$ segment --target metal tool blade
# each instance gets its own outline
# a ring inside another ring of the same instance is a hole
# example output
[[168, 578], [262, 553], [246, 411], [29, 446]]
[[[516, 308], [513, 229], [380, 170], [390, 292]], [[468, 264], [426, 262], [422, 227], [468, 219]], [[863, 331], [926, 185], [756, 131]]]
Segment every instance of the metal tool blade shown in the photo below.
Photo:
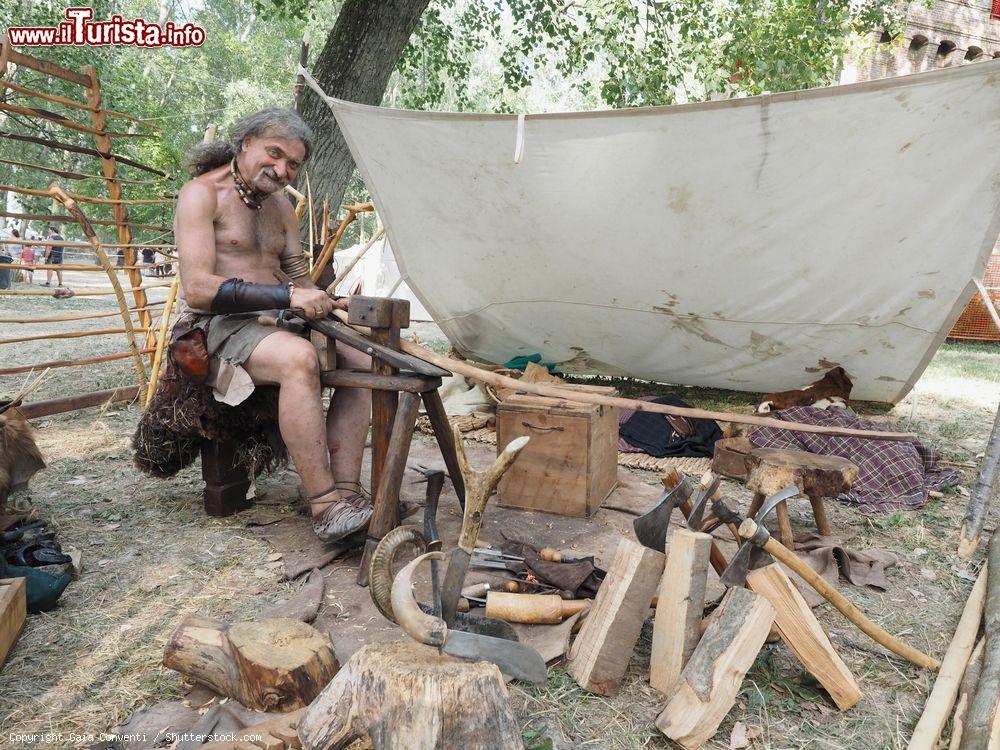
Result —
[[458, 603], [471, 559], [471, 554], [460, 547], [455, 547], [447, 553], [447, 563], [445, 577], [442, 585], [441, 594], [442, 616], [449, 628], [454, 621]]
[[721, 477], [715, 476], [709, 487], [704, 489], [700, 486], [696, 491], [693, 503], [687, 519], [688, 527], [694, 531], [703, 531], [703, 524], [704, 512], [710, 500], [714, 495], [718, 488], [721, 482]]
[[[462, 612], [457, 612], [452, 629], [516, 642], [520, 639], [513, 627], [505, 621], [490, 617]], [[437, 616], [432, 607], [423, 603], [419, 603], [420, 609], [426, 613]]]
[[[440, 495], [444, 485], [444, 472], [440, 470], [431, 470], [423, 469], [423, 473], [427, 481], [423, 519], [424, 536], [428, 544], [428, 551], [435, 551], [441, 548], [440, 541], [437, 529], [436, 517]], [[431, 567], [432, 588], [434, 615], [441, 616], [441, 597], [440, 560], [432, 559]]]
[[667, 529], [672, 511], [677, 505], [690, 497], [691, 493], [691, 485], [685, 476], [673, 489], [664, 492], [650, 510], [633, 520], [633, 526], [637, 539], [645, 546], [658, 552], [663, 552], [665, 548]]
[[445, 653], [462, 658], [489, 661], [497, 665], [505, 677], [521, 680], [535, 684], [543, 684], [547, 678], [547, 668], [540, 654], [532, 648], [517, 642], [449, 629], [443, 648]]
[[[745, 583], [748, 572], [761, 565], [767, 559], [753, 552], [759, 548], [749, 540], [745, 540], [740, 547], [720, 577], [720, 582], [727, 587], [741, 586]], [[754, 520], [760, 523], [782, 502], [799, 494], [799, 490], [795, 487], [788, 487], [769, 497], [754, 516]]]
[[496, 569], [500, 570], [511, 571], [510, 566], [511, 562], [501, 560], [489, 559], [472, 558], [468, 567], [482, 569]]

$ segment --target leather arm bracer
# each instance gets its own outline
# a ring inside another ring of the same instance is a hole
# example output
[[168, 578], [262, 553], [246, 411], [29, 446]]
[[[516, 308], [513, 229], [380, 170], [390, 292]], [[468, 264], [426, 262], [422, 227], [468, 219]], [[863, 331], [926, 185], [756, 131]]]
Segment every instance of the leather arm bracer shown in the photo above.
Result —
[[237, 313], [289, 308], [291, 300], [291, 289], [285, 284], [261, 284], [246, 282], [241, 279], [231, 278], [221, 284], [211, 306], [211, 313]]

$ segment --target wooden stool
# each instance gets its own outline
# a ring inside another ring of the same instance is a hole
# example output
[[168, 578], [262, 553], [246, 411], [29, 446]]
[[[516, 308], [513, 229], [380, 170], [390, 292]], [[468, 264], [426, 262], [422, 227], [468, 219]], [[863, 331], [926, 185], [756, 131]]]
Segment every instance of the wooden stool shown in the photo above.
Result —
[[[846, 459], [835, 456], [819, 455], [803, 451], [767, 448], [754, 448], [746, 458], [748, 473], [746, 486], [755, 492], [748, 516], [753, 516], [767, 497], [786, 487], [794, 485], [810, 499], [819, 534], [830, 535], [830, 527], [823, 503], [823, 497], [836, 497], [851, 487], [858, 474], [858, 468]], [[794, 549], [794, 542], [786, 503], [782, 502], [776, 507], [781, 543], [790, 549]]]

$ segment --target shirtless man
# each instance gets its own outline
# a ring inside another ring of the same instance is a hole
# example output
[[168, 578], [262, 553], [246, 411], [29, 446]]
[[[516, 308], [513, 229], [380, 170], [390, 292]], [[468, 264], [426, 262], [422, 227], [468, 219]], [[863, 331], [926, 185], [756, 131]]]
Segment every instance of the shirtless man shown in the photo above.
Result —
[[[362, 456], [369, 425], [371, 398], [368, 389], [337, 388], [324, 418], [317, 353], [307, 338], [256, 322], [260, 311], [299, 307], [307, 318], [324, 318], [336, 307], [346, 308], [346, 301], [337, 302], [310, 281], [298, 237], [298, 225], [291, 204], [279, 191], [296, 178], [311, 150], [312, 134], [306, 124], [290, 110], [268, 109], [245, 117], [233, 126], [230, 141], [202, 145], [188, 162], [194, 178], [181, 188], [173, 226], [179, 255], [182, 295], [187, 311], [177, 325], [206, 329], [216, 398], [234, 404], [247, 397], [255, 384], [277, 385], [279, 429], [310, 500], [316, 534], [324, 541], [337, 541], [367, 526], [373, 506], [360, 485]], [[337, 345], [338, 363], [345, 368], [369, 369], [371, 359], [352, 348]], [[274, 283], [279, 267], [295, 281], [290, 285]]]

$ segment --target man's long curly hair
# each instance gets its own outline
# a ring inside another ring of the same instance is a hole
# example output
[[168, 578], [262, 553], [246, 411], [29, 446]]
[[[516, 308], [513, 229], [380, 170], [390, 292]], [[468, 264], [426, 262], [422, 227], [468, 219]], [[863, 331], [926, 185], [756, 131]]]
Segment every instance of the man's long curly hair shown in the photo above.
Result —
[[302, 142], [305, 148], [306, 159], [312, 150], [313, 136], [311, 129], [295, 112], [282, 108], [269, 108], [249, 115], [236, 122], [232, 127], [228, 141], [217, 141], [199, 146], [191, 152], [186, 165], [193, 178], [230, 162], [239, 151], [245, 138], [272, 135], [296, 139]]

